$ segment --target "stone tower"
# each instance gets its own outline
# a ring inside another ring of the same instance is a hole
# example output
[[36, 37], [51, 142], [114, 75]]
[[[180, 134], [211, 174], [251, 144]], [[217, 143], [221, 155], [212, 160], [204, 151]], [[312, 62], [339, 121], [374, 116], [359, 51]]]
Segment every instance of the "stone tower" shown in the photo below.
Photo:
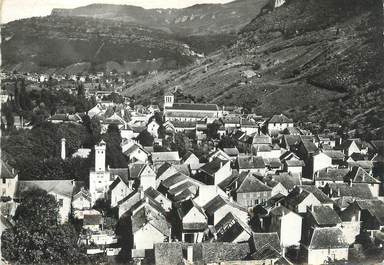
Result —
[[95, 171], [98, 172], [105, 172], [106, 154], [106, 144], [103, 140], [97, 145], [95, 145]]

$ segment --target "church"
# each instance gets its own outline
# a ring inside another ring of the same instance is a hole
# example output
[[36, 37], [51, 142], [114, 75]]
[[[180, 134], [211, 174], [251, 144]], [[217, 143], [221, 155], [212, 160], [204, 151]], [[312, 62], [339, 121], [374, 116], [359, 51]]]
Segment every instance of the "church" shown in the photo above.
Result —
[[222, 117], [222, 112], [219, 107], [215, 104], [206, 104], [184, 103], [174, 103], [174, 96], [171, 92], [167, 92], [164, 97], [164, 117], [165, 121], [195, 122], [200, 120], [207, 119], [214, 119]]

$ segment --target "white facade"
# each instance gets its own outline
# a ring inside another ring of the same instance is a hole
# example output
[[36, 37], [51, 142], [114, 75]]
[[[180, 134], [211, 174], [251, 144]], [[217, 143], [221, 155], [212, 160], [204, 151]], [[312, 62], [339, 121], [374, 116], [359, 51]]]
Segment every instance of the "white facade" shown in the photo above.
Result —
[[348, 248], [337, 248], [333, 249], [309, 249], [308, 252], [308, 264], [313, 265], [317, 265], [324, 264], [330, 259], [331, 261], [336, 260], [348, 260]]
[[290, 211], [290, 212], [282, 216], [274, 216], [271, 221], [271, 227], [270, 232], [277, 232], [279, 236], [281, 244], [284, 248], [292, 246], [300, 246], [300, 243], [302, 231], [302, 217], [294, 212]]
[[332, 160], [330, 157], [323, 153], [320, 153], [313, 156], [313, 171], [311, 172], [315, 172], [328, 167], [332, 167]]
[[153, 245], [156, 243], [163, 243], [167, 237], [164, 235], [158, 230], [149, 223], [146, 223], [146, 224], [133, 234], [133, 248], [136, 249], [153, 249]]

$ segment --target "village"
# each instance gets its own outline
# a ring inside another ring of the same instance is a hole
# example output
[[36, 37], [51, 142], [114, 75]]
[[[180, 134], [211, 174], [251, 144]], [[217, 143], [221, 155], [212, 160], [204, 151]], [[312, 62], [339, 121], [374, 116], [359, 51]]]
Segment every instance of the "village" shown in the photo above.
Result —
[[[82, 113], [57, 113], [48, 117], [45, 122], [56, 124], [83, 124], [83, 114], [100, 119], [100, 132], [106, 132], [113, 127], [119, 131], [121, 138], [121, 151], [127, 162], [124, 167], [112, 167], [107, 163], [108, 143], [102, 139], [91, 148], [79, 148], [75, 153], [68, 153], [67, 138], [62, 138], [59, 145], [60, 159], [64, 161], [70, 157], [88, 158], [94, 151], [94, 163], [86, 182], [72, 179], [22, 180], [5, 159], [1, 159], [1, 199], [9, 211], [1, 216], [12, 227], [12, 218], [26, 191], [36, 189], [44, 190], [55, 198], [59, 206], [59, 223], [80, 222], [82, 230], [78, 238], [78, 244], [85, 247], [87, 255], [103, 255], [109, 258], [124, 255], [124, 261], [140, 264], [332, 264], [337, 262], [358, 261], [359, 255], [374, 252], [381, 258], [384, 238], [384, 194], [382, 182], [384, 175], [384, 141], [360, 139], [350, 135], [341, 135], [334, 131], [315, 133], [301, 127], [285, 114], [278, 113], [267, 118], [253, 113], [244, 114], [240, 108], [190, 102], [178, 102], [174, 88], [165, 92], [163, 102], [146, 106], [130, 104], [128, 97], [118, 103], [106, 99], [113, 91], [97, 90], [91, 92], [86, 89], [85, 95], [96, 98], [96, 105]], [[20, 118], [17, 130], [30, 130], [34, 127]], [[13, 100], [12, 96], [2, 97], [2, 102]], [[181, 137], [183, 147], [177, 149]], [[94, 206], [104, 204], [104, 210]], [[117, 220], [112, 226], [109, 219]]]

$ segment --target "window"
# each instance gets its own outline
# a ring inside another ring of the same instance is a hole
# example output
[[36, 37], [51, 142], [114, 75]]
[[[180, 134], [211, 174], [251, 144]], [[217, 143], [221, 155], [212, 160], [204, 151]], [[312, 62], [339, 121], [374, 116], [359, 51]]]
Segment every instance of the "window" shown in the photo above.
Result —
[[63, 199], [59, 199], [58, 202], [60, 207], [64, 206], [63, 205]]
[[3, 185], [4, 184], [6, 183], [6, 179], [4, 177], [2, 180]]

